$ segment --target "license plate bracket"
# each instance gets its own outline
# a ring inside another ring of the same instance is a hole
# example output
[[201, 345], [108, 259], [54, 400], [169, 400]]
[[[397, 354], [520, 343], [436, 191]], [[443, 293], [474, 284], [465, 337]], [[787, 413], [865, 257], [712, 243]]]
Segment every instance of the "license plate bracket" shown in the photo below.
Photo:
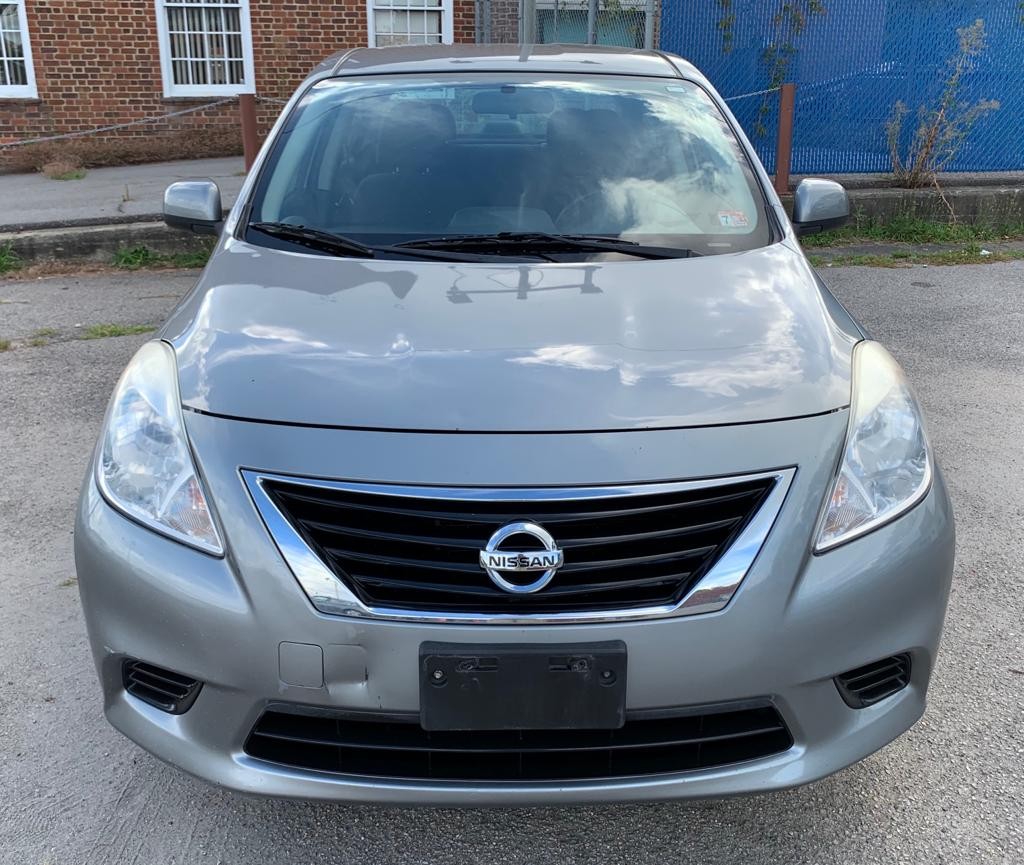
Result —
[[619, 729], [625, 721], [627, 654], [623, 641], [559, 644], [461, 644], [426, 642], [419, 646], [420, 724], [426, 730], [607, 729]]

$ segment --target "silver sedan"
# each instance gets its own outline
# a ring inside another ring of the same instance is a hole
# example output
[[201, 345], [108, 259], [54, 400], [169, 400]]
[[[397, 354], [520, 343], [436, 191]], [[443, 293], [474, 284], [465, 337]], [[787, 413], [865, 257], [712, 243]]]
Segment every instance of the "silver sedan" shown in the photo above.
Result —
[[816, 780], [876, 751], [921, 717], [949, 594], [954, 545], [952, 510], [911, 389], [897, 363], [835, 300], [806, 261], [796, 237], [843, 223], [847, 196], [834, 182], [806, 180], [797, 189], [791, 222], [736, 120], [703, 76], [679, 57], [598, 48], [441, 46], [353, 51], [321, 64], [287, 105], [227, 219], [211, 181], [183, 181], [166, 192], [167, 222], [219, 238], [201, 280], [130, 363], [116, 387], [80, 502], [75, 551], [83, 604], [110, 723], [161, 759], [230, 789], [276, 796], [377, 802], [495, 805], [716, 796], [784, 788]]

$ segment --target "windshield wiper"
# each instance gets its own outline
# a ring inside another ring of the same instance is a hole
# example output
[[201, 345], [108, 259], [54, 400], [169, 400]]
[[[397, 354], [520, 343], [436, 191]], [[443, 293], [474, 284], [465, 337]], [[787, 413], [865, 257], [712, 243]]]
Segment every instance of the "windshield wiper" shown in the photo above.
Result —
[[600, 235], [574, 234], [561, 234], [541, 232], [500, 232], [495, 234], [442, 236], [411, 241], [396, 244], [394, 248], [429, 249], [462, 249], [523, 251], [530, 252], [539, 250], [552, 251], [574, 250], [615, 252], [650, 259], [684, 258], [699, 255], [690, 249], [642, 245], [634, 241]]
[[487, 260], [484, 256], [467, 254], [451, 253], [446, 254], [439, 249], [435, 251], [428, 248], [419, 249], [385, 245], [371, 246], [341, 235], [300, 225], [277, 222], [251, 222], [248, 227], [259, 232], [317, 250], [331, 253], [335, 255], [376, 258], [380, 252], [388, 252], [407, 257], [445, 261], [476, 261]]
[[299, 225], [277, 222], [258, 222], [249, 224], [249, 228], [271, 236], [291, 241], [310, 248], [342, 255], [351, 255], [369, 258], [375, 257], [374, 249], [355, 240], [328, 232]]

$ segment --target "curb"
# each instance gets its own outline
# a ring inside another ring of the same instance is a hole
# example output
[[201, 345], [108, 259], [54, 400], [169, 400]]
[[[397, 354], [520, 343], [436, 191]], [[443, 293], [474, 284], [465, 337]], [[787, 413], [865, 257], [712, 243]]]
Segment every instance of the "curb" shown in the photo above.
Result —
[[109, 262], [118, 250], [144, 246], [164, 255], [200, 251], [208, 247], [208, 241], [198, 236], [170, 228], [162, 222], [152, 221], [53, 228], [32, 229], [28, 231], [0, 233], [0, 247], [10, 244], [13, 251], [23, 262], [32, 263], [43, 260], [56, 261], [92, 261]]
[[[49, 220], [40, 222], [0, 224], [0, 235], [28, 232], [32, 232], [45, 229], [72, 229], [85, 227], [121, 225], [140, 223], [163, 223], [163, 212], [128, 214], [120, 216], [107, 215], [99, 217], [75, 219], [70, 220], [62, 219]], [[225, 219], [231, 210], [226, 208], [222, 211], [222, 215]]]
[[[80, 220], [72, 224], [50, 223], [13, 230], [0, 228], [0, 247], [9, 244], [19, 259], [30, 263], [42, 260], [89, 260], [109, 262], [119, 249], [146, 246], [161, 254], [189, 253], [207, 248], [209, 240], [165, 226], [158, 215], [139, 215], [120, 220]], [[944, 199], [933, 189], [862, 188], [849, 190], [853, 220], [867, 219], [884, 223], [899, 217], [913, 217], [929, 221], [950, 222], [950, 206], [960, 223], [998, 226], [1024, 223], [1024, 186], [968, 186], [943, 188]], [[785, 196], [784, 205], [791, 212], [793, 196]]]
[[[944, 188], [984, 188], [997, 187], [1011, 188], [1024, 185], [1024, 171], [994, 171], [990, 172], [943, 172], [940, 178], [940, 185]], [[893, 177], [891, 173], [866, 173], [810, 174], [800, 173], [791, 175], [789, 193], [793, 192], [800, 180], [811, 178], [821, 178], [840, 182], [847, 190], [878, 189], [899, 190], [892, 185]]]
[[[964, 224], [997, 226], [1024, 223], [1024, 186], [965, 186], [961, 187], [943, 187], [941, 196], [934, 188], [919, 189], [887, 188], [848, 188], [852, 220], [865, 219], [885, 223], [897, 218], [912, 217], [927, 221], [946, 223], [951, 222], [950, 208], [956, 215], [956, 221]], [[793, 194], [782, 197], [787, 212], [792, 213]]]
[[941, 196], [935, 189], [859, 189], [849, 191], [851, 213], [884, 222], [900, 217], [910, 216], [929, 221], [950, 222], [950, 210], [955, 213], [957, 222], [973, 225], [1005, 225], [1024, 222], [1024, 187], [971, 186], [943, 188]]

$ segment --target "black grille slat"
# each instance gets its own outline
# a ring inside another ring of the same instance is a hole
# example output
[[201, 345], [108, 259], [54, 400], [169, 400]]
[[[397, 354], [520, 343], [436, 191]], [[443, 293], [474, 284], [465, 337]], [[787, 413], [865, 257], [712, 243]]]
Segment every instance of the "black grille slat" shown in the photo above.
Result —
[[[411, 541], [406, 537], [379, 538], [373, 539], [354, 534], [345, 536], [339, 529], [321, 533], [330, 537], [319, 544], [325, 553], [339, 560], [349, 559], [362, 562], [430, 568], [440, 568], [479, 573], [479, 551], [486, 544], [487, 538], [468, 540], [459, 545], [446, 539], [437, 545], [426, 541]], [[569, 555], [569, 562], [560, 570], [564, 573], [600, 568], [633, 567], [649, 562], [705, 555], [714, 550], [717, 543], [694, 543], [683, 547], [676, 535], [660, 534], [650, 538], [648, 543], [604, 541], [580, 545], [559, 542], [559, 546]], [[303, 521], [303, 528], [320, 536], [321, 532]], [[699, 540], [714, 540], [709, 533], [701, 533]], [[388, 555], [381, 554], [382, 543], [388, 544]], [[682, 537], [691, 537], [697, 533], [691, 532]]]
[[177, 699], [157, 690], [138, 684], [134, 684], [126, 688], [127, 692], [164, 711], [170, 712], [177, 703]]
[[[775, 481], [765, 478], [690, 490], [644, 492], [642, 485], [626, 493], [596, 497], [516, 499], [516, 490], [508, 490], [508, 499], [440, 498], [313, 485], [276, 478], [264, 480], [264, 489], [287, 519], [328, 566], [366, 605], [413, 610], [523, 613], [661, 606], [677, 602], [714, 564], [763, 503]], [[534, 594], [510, 594], [493, 585], [479, 564], [479, 553], [495, 530], [512, 521], [535, 521], [549, 530], [565, 554], [565, 561], [548, 587]]]
[[152, 667], [146, 668], [136, 665], [132, 672], [135, 679], [142, 680], [150, 680], [158, 682], [164, 687], [171, 689], [169, 693], [176, 695], [184, 695], [190, 688], [193, 680], [171, 674], [167, 671], [156, 672]]
[[560, 541], [561, 548], [574, 550], [594, 546], [642, 542], [663, 539], [671, 539], [699, 533], [732, 528], [743, 518], [732, 517], [725, 519], [702, 523], [696, 523], [680, 527], [616, 535], [608, 535], [592, 537], [569, 537]]
[[164, 711], [174, 714], [182, 714], [190, 708], [195, 701], [201, 688], [202, 683], [178, 673], [140, 661], [126, 660], [122, 667], [123, 686], [128, 693]]
[[[328, 546], [325, 551], [334, 559], [355, 561], [361, 563], [452, 572], [469, 573], [475, 576], [481, 572], [479, 564], [469, 564], [462, 562], [435, 562], [424, 560], [351, 551]], [[691, 558], [705, 556], [716, 548], [713, 546], [705, 546], [698, 549], [617, 560], [589, 561], [564, 565], [558, 572], [566, 576], [597, 571], [611, 571], [625, 567], [634, 568], [653, 564], [684, 561]]]
[[879, 676], [883, 676], [894, 672], [900, 674], [904, 668], [903, 662], [895, 659], [892, 663], [888, 663], [855, 676], [844, 675], [845, 686], [853, 690], [858, 690], [869, 686], [870, 682], [877, 680]]
[[480, 570], [479, 564], [461, 562], [435, 561], [407, 558], [398, 555], [388, 556], [343, 549], [335, 547], [325, 547], [325, 551], [334, 559], [346, 559], [362, 563], [379, 564], [407, 568], [414, 568], [441, 571], [455, 571], [466, 573], [478, 574]]
[[393, 578], [377, 577], [352, 571], [352, 577], [369, 586], [385, 589], [402, 590], [413, 592], [460, 593], [490, 597], [492, 593], [489, 585], [463, 585], [448, 583], [423, 583]]
[[244, 747], [249, 756], [293, 767], [360, 776], [414, 780], [560, 781], [670, 774], [751, 760], [783, 752], [794, 744], [791, 736], [776, 708], [767, 705], [741, 709], [709, 709], [706, 713], [654, 718], [629, 718], [620, 730], [546, 730], [427, 732], [413, 719], [401, 722], [369, 715], [335, 718], [289, 711], [268, 711], [258, 720]]
[[172, 690], [164, 686], [158, 685], [144, 679], [136, 674], [133, 681], [128, 687], [129, 690], [143, 690], [161, 695], [171, 702], [177, 701], [187, 695], [187, 689], [176, 689]]
[[907, 683], [906, 679], [899, 675], [895, 675], [886, 679], [881, 682], [875, 683], [861, 691], [862, 697], [868, 701], [873, 702], [895, 693], [903, 688]]
[[[379, 741], [365, 741], [297, 736], [284, 733], [255, 730], [253, 736], [261, 738], [331, 747], [391, 751], [399, 750], [416, 752], [474, 754], [507, 753], [509, 749], [496, 743], [477, 747], [439, 746], [429, 742], [396, 744]], [[771, 734], [779, 731], [777, 725], [759, 727], [732, 733], [707, 736], [693, 736], [662, 741], [614, 742], [614, 750], [632, 750], [725, 742]], [[529, 754], [602, 752], [611, 750], [611, 738], [605, 737], [606, 741], [602, 743], [551, 745], [545, 746], [520, 744], [515, 747], [516, 753]]]
[[[327, 488], [308, 487], [324, 494], [341, 494], [333, 503], [307, 494], [297, 494], [293, 492], [278, 492], [279, 497], [296, 502], [319, 507], [324, 505], [388, 515], [435, 519], [461, 519], [469, 523], [502, 523], [516, 520], [528, 515], [535, 519], [558, 523], [597, 519], [612, 519], [635, 515], [644, 515], [686, 507], [706, 507], [725, 504], [756, 496], [756, 490], [710, 496], [695, 502], [669, 503], [614, 509], [601, 509], [573, 511], [567, 507], [585, 502], [596, 504], [640, 497], [635, 496], [583, 499], [522, 501], [519, 508], [509, 509], [506, 502], [409, 497], [403, 501], [417, 501], [425, 504], [443, 502], [447, 505], [472, 505], [471, 509], [436, 510], [389, 506], [343, 498], [347, 495], [368, 498], [391, 498], [374, 493], [348, 493]], [[505, 505], [503, 510], [492, 510], [487, 507], [497, 504]], [[275, 481], [275, 490], [286, 485]]]
[[[642, 541], [682, 537], [700, 532], [733, 527], [741, 518], [735, 517], [727, 519], [675, 528], [618, 535], [601, 535], [593, 537], [576, 537], [560, 538], [559, 545], [563, 550], [576, 550], [595, 546], [612, 545]], [[393, 542], [397, 539], [393, 533], [359, 527], [308, 520], [303, 520], [304, 527], [311, 531], [339, 537], [352, 537], [373, 541], [384, 541]], [[401, 544], [417, 545], [463, 549], [486, 542], [486, 532], [483, 537], [461, 537], [415, 536], [405, 535], [398, 539]]]
[[911, 660], [909, 655], [903, 654], [880, 660], [837, 676], [835, 681], [841, 696], [847, 704], [856, 709], [868, 707], [903, 690], [910, 683]]
[[561, 568], [560, 573], [567, 574], [587, 573], [597, 570], [609, 571], [627, 567], [632, 568], [662, 562], [676, 562], [706, 555], [715, 549], [715, 544], [694, 549], [617, 559], [597, 561], [587, 561], [579, 563], [568, 563]]
[[[366, 584], [382, 588], [401, 589], [420, 592], [461, 592], [489, 598], [492, 594], [489, 586], [481, 585], [465, 586], [447, 583], [443, 584], [425, 584], [403, 580], [372, 577], [354, 572], [353, 576]], [[600, 583], [589, 583], [583, 586], [559, 585], [544, 590], [549, 594], [563, 596], [584, 594], [592, 592], [617, 591], [632, 588], [643, 588], [663, 585], [675, 582], [681, 575], [672, 574], [652, 578]]]
[[[346, 525], [323, 522], [312, 520], [303, 520], [304, 527], [311, 531], [338, 537], [353, 537], [375, 542], [385, 541], [392, 542], [395, 537], [394, 533], [390, 532]], [[400, 543], [414, 545], [421, 545], [435, 547], [450, 547], [463, 550], [470, 546], [481, 542], [480, 537], [455, 537], [451, 538], [431, 536], [418, 536], [403, 535]], [[487, 534], [483, 532], [485, 541]]]
[[639, 589], [665, 585], [673, 583], [686, 576], [686, 572], [653, 577], [611, 581], [597, 583], [591, 582], [579, 586], [568, 584], [552, 585], [544, 591], [554, 595], [576, 595], [591, 592], [597, 592], [616, 591], [630, 589]]

